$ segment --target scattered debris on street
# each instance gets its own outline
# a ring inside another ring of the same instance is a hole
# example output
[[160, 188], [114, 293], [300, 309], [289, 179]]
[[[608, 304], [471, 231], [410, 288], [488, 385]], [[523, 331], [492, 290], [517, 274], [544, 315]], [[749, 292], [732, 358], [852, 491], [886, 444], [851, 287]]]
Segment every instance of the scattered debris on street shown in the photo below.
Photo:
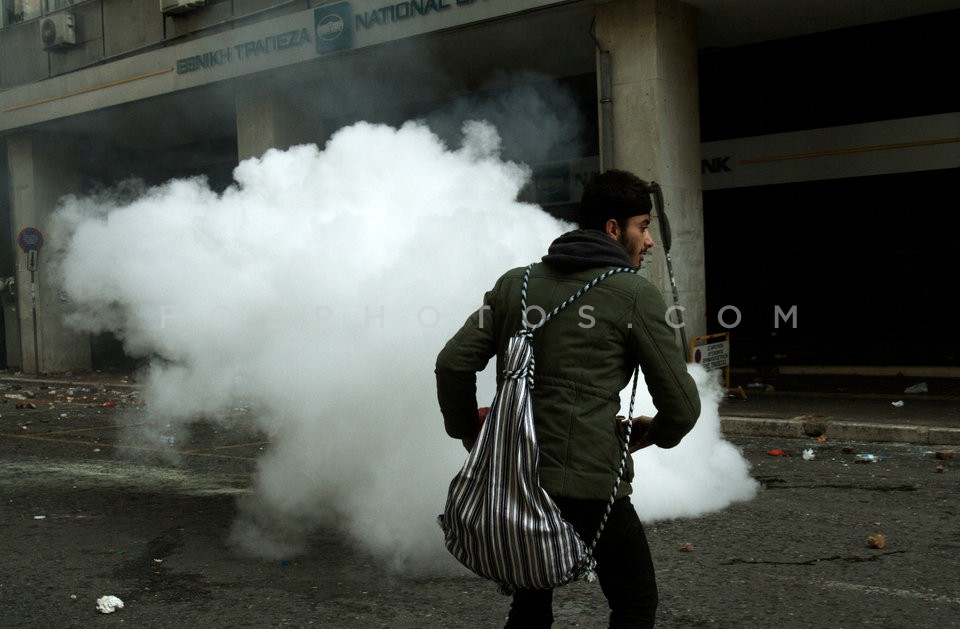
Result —
[[870, 548], [881, 549], [885, 548], [887, 539], [885, 535], [881, 534], [875, 534], [867, 537], [867, 544]]
[[124, 605], [123, 601], [117, 597], [112, 595], [106, 595], [97, 599], [97, 610], [104, 614], [114, 613], [117, 609], [122, 609]]

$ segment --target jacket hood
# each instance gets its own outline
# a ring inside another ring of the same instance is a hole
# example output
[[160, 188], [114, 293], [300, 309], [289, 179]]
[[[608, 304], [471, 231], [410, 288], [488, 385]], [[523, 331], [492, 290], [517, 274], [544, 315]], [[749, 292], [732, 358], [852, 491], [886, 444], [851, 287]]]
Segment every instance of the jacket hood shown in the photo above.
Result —
[[609, 266], [634, 268], [632, 262], [622, 245], [599, 230], [575, 230], [563, 234], [551, 243], [547, 254], [541, 258], [544, 263], [562, 272], [573, 272], [586, 269]]

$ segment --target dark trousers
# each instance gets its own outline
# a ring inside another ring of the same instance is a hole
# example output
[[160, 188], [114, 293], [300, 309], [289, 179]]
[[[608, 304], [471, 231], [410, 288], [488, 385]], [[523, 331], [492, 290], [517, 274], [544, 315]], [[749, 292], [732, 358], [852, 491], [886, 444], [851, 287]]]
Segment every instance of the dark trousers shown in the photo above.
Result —
[[[610, 607], [609, 628], [648, 628], [654, 626], [658, 597], [654, 567], [643, 527], [628, 497], [624, 497], [615, 501], [594, 553], [598, 581]], [[507, 629], [535, 629], [551, 627], [553, 621], [552, 604], [553, 590], [516, 590], [506, 624]], [[574, 528], [586, 544], [591, 543], [602, 519], [608, 501], [561, 499], [554, 499], [563, 516]]]

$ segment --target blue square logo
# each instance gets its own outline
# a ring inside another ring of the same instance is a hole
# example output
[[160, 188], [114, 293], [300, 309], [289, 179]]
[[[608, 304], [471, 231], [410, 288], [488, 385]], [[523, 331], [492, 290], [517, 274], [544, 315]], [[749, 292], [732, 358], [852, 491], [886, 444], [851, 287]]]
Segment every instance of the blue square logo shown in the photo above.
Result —
[[336, 4], [317, 8], [314, 13], [315, 23], [315, 42], [317, 54], [321, 54], [336, 50], [352, 48], [352, 36], [350, 7], [348, 1]]

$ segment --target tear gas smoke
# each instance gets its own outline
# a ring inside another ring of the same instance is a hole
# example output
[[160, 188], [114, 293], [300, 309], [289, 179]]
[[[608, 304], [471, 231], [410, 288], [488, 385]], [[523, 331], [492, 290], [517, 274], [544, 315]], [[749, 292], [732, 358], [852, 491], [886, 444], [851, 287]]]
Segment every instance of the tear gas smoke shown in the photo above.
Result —
[[[121, 200], [99, 196], [64, 200], [51, 225], [63, 246], [58, 275], [75, 308], [68, 322], [80, 330], [115, 332], [129, 355], [151, 359], [143, 377], [146, 419], [149, 424], [186, 426], [202, 416], [231, 421], [229, 410], [243, 404], [270, 442], [258, 461], [253, 494], [244, 501], [232, 535], [246, 548], [265, 556], [291, 556], [320, 525], [340, 528], [358, 546], [396, 568], [431, 570], [454, 568], [434, 519], [442, 510], [448, 484], [465, 457], [459, 442], [445, 437], [435, 395], [433, 364], [437, 353], [503, 270], [539, 259], [552, 239], [570, 227], [535, 206], [515, 201], [530, 172], [525, 166], [500, 160], [497, 130], [485, 123], [466, 123], [461, 147], [448, 149], [424, 124], [409, 123], [399, 128], [361, 123], [338, 130], [323, 149], [307, 144], [244, 161], [235, 171], [235, 184], [218, 196], [201, 178], [172, 181]], [[691, 439], [676, 450], [638, 454], [638, 503], [644, 519], [697, 515], [751, 496], [755, 488], [737, 451], [719, 438], [716, 392], [706, 393], [703, 419]], [[492, 398], [494, 380], [489, 368], [481, 377], [480, 400]], [[650, 405], [641, 392], [638, 410]]]
[[[649, 447], [634, 455], [635, 475], [633, 502], [643, 520], [658, 520], [695, 516], [722, 509], [733, 502], [749, 500], [757, 493], [758, 484], [749, 474], [749, 464], [736, 447], [722, 438], [720, 428], [719, 405], [723, 395], [723, 390], [718, 379], [698, 365], [691, 364], [688, 368], [697, 383], [702, 405], [701, 415], [694, 429], [674, 448], [667, 450]], [[641, 392], [642, 384], [638, 388], [634, 415], [653, 415], [656, 411], [648, 395]], [[623, 407], [625, 417], [629, 406], [629, 386], [622, 398], [626, 403]]]

